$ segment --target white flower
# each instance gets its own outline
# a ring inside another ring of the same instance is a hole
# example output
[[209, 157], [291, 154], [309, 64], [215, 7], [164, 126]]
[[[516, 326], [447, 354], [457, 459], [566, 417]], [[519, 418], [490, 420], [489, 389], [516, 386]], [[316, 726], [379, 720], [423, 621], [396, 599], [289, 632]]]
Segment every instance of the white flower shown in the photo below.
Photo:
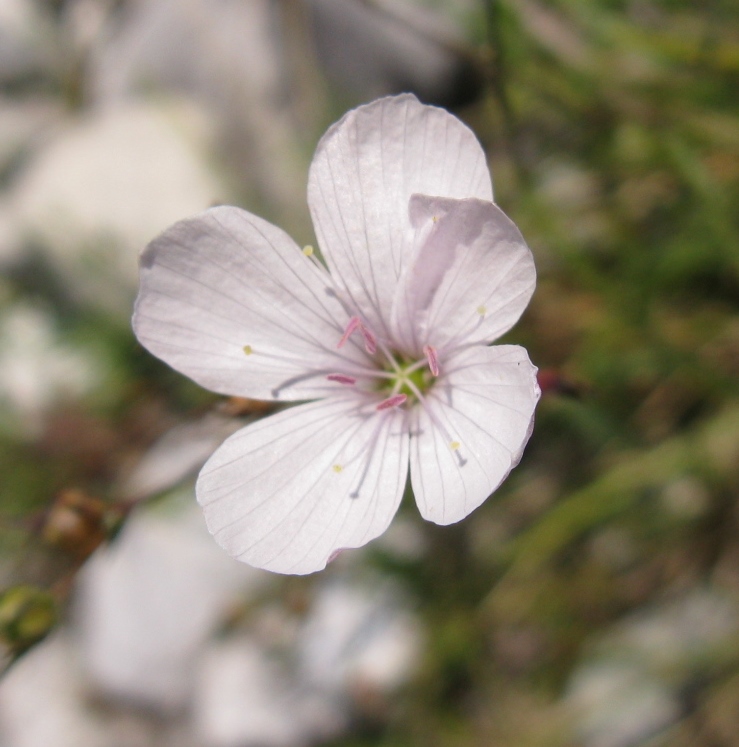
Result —
[[515, 324], [535, 288], [533, 257], [516, 227], [492, 201], [492, 188], [484, 153], [471, 131], [450, 114], [405, 95], [382, 99], [347, 113], [320, 141], [310, 169], [308, 199], [318, 241], [329, 271], [276, 227], [238, 208], [220, 207], [174, 225], [149, 245], [141, 258], [141, 288], [134, 316], [135, 333], [147, 349], [203, 386], [221, 393], [283, 402], [311, 400], [249, 425], [226, 440], [206, 464], [198, 479], [197, 494], [211, 532], [228, 553], [252, 565], [284, 573], [306, 574], [323, 568], [339, 549], [360, 547], [386, 530], [402, 499], [409, 467], [412, 488], [422, 517], [440, 524], [456, 523], [481, 504], [516, 465], [532, 429], [534, 409], [539, 396], [535, 369], [522, 347], [488, 345]]

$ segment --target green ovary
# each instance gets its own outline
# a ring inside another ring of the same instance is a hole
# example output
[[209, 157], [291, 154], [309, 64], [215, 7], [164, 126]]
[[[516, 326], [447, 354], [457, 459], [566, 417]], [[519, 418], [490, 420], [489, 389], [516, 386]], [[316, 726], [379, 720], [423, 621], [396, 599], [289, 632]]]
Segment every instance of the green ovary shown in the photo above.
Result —
[[[386, 398], [396, 393], [407, 395], [409, 404], [416, 401], [416, 391], [425, 394], [432, 386], [435, 378], [426, 366], [420, 367], [410, 371], [407, 370], [413, 368], [417, 361], [408, 361], [400, 359], [400, 371], [393, 378], [380, 380], [379, 390]], [[395, 373], [391, 368], [387, 373]]]

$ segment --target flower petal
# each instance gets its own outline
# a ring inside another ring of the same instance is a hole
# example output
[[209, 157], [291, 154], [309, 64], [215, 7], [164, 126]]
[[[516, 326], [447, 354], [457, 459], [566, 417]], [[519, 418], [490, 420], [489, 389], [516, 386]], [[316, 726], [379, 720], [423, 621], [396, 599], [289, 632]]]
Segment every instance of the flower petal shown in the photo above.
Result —
[[333, 276], [345, 289], [349, 299], [375, 331], [386, 336], [389, 330], [389, 314], [397, 283], [412, 246], [413, 234], [408, 215], [409, 198], [415, 193], [457, 198], [475, 197], [492, 201], [492, 186], [484, 152], [472, 132], [455, 117], [443, 110], [423, 105], [411, 94], [382, 99], [349, 112], [325, 134], [319, 144], [310, 169], [308, 199], [318, 240]]
[[405, 421], [406, 413], [395, 409], [378, 413], [372, 403], [353, 396], [300, 405], [254, 423], [231, 436], [207, 462], [197, 482], [197, 497], [203, 508], [209, 530], [231, 555], [256, 567], [283, 573], [306, 574], [322, 569], [338, 549], [360, 547], [383, 532], [395, 514], [404, 490], [408, 466], [408, 431]]
[[411, 480], [417, 504], [423, 517], [439, 524], [449, 524], [461, 520], [482, 503], [500, 484], [519, 460], [533, 428], [534, 409], [540, 394], [536, 379], [536, 370], [522, 347], [502, 346], [469, 348], [456, 354], [448, 363], [448, 369], [426, 396], [426, 406], [417, 406], [414, 411], [416, 421], [411, 423]]
[[440, 352], [473, 342], [492, 342], [511, 328], [525, 309], [534, 290], [536, 275], [532, 254], [517, 228], [495, 204], [474, 199], [456, 200], [414, 194], [410, 203], [410, 215], [416, 237], [413, 257], [403, 274], [393, 306], [393, 336], [407, 351], [419, 356], [424, 345], [431, 344]]
[[317, 398], [342, 387], [325, 377], [337, 371], [348, 374], [369, 361], [360, 344], [352, 339], [339, 352], [336, 347], [348, 318], [334, 292], [330, 275], [307, 258], [285, 232], [236, 207], [219, 207], [175, 224], [149, 244], [141, 258], [141, 286], [132, 324], [139, 340], [148, 350], [201, 385], [219, 393], [263, 399], [291, 400]]

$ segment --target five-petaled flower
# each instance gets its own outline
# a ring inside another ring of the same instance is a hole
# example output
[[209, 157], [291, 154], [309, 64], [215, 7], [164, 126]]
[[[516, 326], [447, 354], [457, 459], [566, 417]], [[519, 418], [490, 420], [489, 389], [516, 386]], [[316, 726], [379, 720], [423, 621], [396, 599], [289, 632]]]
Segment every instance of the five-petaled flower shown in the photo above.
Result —
[[471, 131], [452, 115], [406, 95], [382, 99], [349, 112], [320, 141], [309, 172], [308, 201], [326, 270], [309, 246], [302, 250], [282, 230], [237, 207], [218, 207], [173, 225], [149, 245], [141, 257], [141, 287], [133, 322], [138, 339], [148, 350], [203, 386], [220, 393], [281, 402], [304, 402], [244, 427], [224, 442], [202, 469], [195, 489], [211, 533], [231, 555], [252, 565], [284, 573], [304, 574], [322, 569], [339, 549], [360, 547], [386, 530], [402, 499], [408, 474], [421, 516], [441, 525], [459, 521], [480, 505], [515, 467], [531, 432], [538, 391], [535, 368], [521, 346], [489, 345], [517, 322], [535, 287], [533, 257], [516, 227], [494, 203], [485, 154]]

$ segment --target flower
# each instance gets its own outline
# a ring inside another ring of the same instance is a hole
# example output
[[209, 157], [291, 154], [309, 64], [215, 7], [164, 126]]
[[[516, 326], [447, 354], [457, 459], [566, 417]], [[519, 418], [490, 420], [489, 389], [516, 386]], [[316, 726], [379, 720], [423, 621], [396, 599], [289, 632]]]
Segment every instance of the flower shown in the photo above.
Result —
[[231, 555], [252, 565], [282, 573], [306, 574], [323, 568], [339, 550], [362, 546], [388, 528], [404, 493], [408, 474], [422, 517], [442, 525], [457, 522], [479, 506], [516, 466], [530, 434], [539, 393], [535, 369], [522, 347], [489, 344], [511, 328], [526, 307], [536, 283], [533, 257], [516, 227], [492, 201], [491, 181], [482, 149], [471, 131], [451, 114], [404, 95], [382, 99], [348, 112], [320, 141], [309, 173], [308, 202], [327, 270], [308, 247], [302, 250], [280, 229], [236, 207], [218, 207], [177, 223], [151, 242], [141, 257], [141, 287], [132, 321], [137, 337], [148, 350], [201, 385], [219, 393], [298, 404], [247, 426], [227, 439], [203, 467], [195, 487], [210, 532]]

